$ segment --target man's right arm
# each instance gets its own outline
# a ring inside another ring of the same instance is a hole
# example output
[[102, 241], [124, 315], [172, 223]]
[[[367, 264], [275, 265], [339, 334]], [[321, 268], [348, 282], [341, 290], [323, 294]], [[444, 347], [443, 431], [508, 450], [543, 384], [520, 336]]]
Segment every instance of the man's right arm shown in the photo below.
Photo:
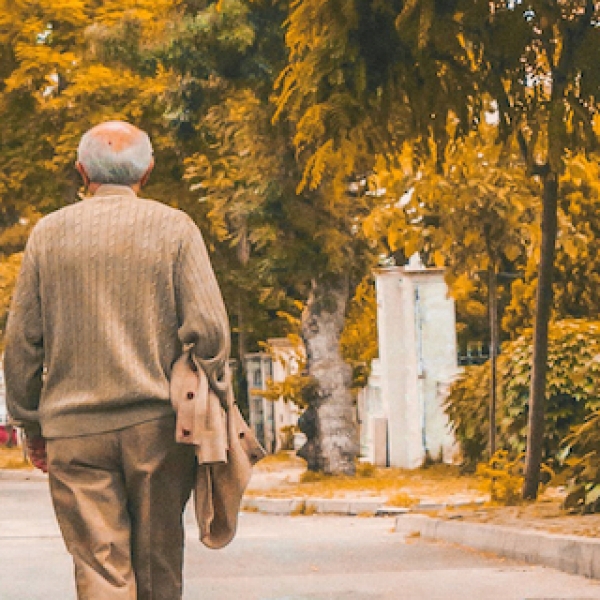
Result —
[[28, 438], [40, 434], [38, 408], [42, 386], [42, 375], [44, 358], [42, 321], [38, 271], [34, 255], [32, 235], [27, 245], [23, 258], [21, 269], [13, 296], [7, 324], [4, 363], [7, 408], [12, 419], [16, 425], [24, 428]]

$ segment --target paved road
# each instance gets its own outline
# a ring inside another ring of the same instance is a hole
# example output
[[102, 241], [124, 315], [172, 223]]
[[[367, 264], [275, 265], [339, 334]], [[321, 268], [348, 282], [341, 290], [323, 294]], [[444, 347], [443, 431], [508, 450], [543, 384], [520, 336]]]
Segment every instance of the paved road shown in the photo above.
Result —
[[[317, 517], [281, 517], [247, 513], [241, 515], [238, 536], [230, 546], [220, 551], [206, 550], [197, 540], [193, 521], [189, 514], [184, 600], [451, 600], [600, 599], [600, 583], [550, 570], [497, 559], [452, 546], [429, 543], [393, 532], [394, 520], [389, 518]], [[64, 549], [54, 521], [45, 481], [8, 481], [0, 479], [0, 600], [74, 600], [70, 559]]]

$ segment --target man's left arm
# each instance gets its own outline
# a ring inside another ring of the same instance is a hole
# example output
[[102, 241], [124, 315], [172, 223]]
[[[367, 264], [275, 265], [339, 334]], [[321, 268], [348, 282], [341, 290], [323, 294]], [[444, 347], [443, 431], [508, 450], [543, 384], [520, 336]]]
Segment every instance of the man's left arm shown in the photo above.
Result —
[[227, 313], [219, 287], [200, 231], [190, 217], [184, 219], [184, 231], [176, 273], [177, 308], [180, 325], [178, 333], [182, 344], [191, 345], [195, 357], [204, 370], [215, 393], [225, 402], [231, 385], [228, 369], [228, 361], [230, 353], [230, 331]]
[[24, 253], [21, 269], [13, 296], [6, 329], [6, 341], [4, 357], [4, 365], [6, 388], [6, 398], [8, 411], [15, 425], [24, 428], [28, 441], [28, 445], [34, 444], [39, 451], [40, 441], [33, 441], [41, 437], [38, 412], [41, 391], [44, 358], [43, 337], [39, 283], [39, 275], [35, 257], [33, 240], [30, 238]]

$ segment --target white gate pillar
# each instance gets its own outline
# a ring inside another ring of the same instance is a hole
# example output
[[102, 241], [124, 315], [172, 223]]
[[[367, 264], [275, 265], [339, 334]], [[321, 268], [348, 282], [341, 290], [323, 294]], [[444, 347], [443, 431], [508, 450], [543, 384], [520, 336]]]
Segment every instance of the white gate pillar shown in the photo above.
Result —
[[454, 440], [442, 406], [448, 385], [457, 372], [455, 317], [454, 301], [448, 295], [443, 269], [426, 268], [412, 262], [408, 267], [388, 267], [375, 270], [382, 403], [388, 422], [389, 461], [391, 466], [414, 468], [421, 466], [427, 456], [450, 462], [454, 454]]

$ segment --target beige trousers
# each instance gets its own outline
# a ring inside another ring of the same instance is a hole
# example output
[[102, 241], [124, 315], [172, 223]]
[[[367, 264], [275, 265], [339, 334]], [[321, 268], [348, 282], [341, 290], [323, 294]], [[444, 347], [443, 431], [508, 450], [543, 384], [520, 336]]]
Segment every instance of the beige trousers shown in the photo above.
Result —
[[193, 487], [195, 472], [194, 447], [176, 444], [174, 440], [175, 418], [166, 418], [147, 422], [113, 432], [78, 437], [48, 440], [47, 446], [50, 488], [56, 516], [68, 551], [73, 555], [78, 600], [179, 600], [182, 594], [183, 532], [182, 513]]

